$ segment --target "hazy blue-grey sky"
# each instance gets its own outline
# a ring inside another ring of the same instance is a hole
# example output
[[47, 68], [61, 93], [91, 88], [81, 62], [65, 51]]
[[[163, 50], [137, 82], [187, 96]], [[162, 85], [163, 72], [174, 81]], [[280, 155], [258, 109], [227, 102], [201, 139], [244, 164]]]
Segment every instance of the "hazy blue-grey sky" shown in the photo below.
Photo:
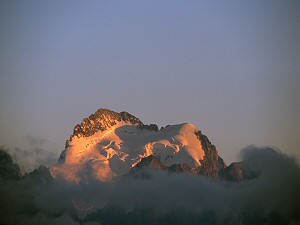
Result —
[[268, 145], [280, 148], [284, 152], [296, 155], [300, 158], [299, 145], [300, 132], [299, 128], [300, 102], [300, 1], [64, 1], [0, 1], [0, 145], [12, 146], [22, 146], [24, 138], [33, 137], [52, 144], [55, 153], [59, 154], [75, 125], [101, 107], [119, 111], [127, 111], [138, 117], [145, 123], [156, 123], [160, 126], [188, 122], [196, 124], [211, 140], [227, 163], [236, 159], [239, 150], [249, 144]]

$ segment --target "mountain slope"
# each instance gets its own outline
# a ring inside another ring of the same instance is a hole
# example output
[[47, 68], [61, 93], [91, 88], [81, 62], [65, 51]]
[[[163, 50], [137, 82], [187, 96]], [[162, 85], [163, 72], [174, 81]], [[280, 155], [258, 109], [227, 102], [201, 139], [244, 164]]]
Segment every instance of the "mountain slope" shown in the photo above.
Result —
[[136, 117], [126, 112], [117, 113], [106, 109], [99, 109], [96, 113], [84, 119], [82, 123], [75, 126], [73, 134], [67, 142], [66, 148], [62, 153], [59, 159], [59, 163], [51, 167], [51, 172], [54, 177], [58, 178], [62, 178], [76, 183], [91, 179], [95, 179], [108, 182], [129, 172], [131, 168], [138, 164], [142, 159], [152, 155], [159, 156], [160, 162], [168, 167], [174, 165], [179, 165], [183, 164], [194, 170], [198, 169], [200, 174], [217, 177], [220, 167], [225, 167], [225, 164], [221, 165], [223, 161], [218, 155], [216, 148], [209, 142], [208, 138], [201, 133], [195, 125], [187, 123], [168, 126], [159, 130], [155, 124], [145, 125]]

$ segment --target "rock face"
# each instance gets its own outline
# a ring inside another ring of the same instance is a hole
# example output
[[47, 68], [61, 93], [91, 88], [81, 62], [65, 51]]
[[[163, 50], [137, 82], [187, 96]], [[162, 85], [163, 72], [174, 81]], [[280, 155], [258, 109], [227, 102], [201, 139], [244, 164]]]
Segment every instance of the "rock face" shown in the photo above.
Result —
[[167, 167], [163, 164], [160, 162], [159, 158], [153, 155], [151, 155], [149, 156], [141, 159], [141, 160], [138, 164], [131, 169], [132, 172], [137, 170], [146, 168], [150, 169], [165, 170]]
[[152, 176], [151, 172], [160, 171], [166, 171], [170, 173], [196, 173], [196, 171], [189, 167], [189, 165], [185, 163], [179, 164], [174, 164], [168, 167], [162, 163], [161, 164], [160, 157], [158, 156], [151, 155], [147, 157], [142, 159], [138, 164], [133, 167], [127, 175], [127, 176], [135, 178], [144, 179], [150, 179]]
[[21, 175], [19, 167], [17, 164], [14, 164], [12, 159], [8, 153], [1, 149], [0, 150], [0, 179], [7, 180], [15, 180], [19, 179]]
[[30, 179], [32, 181], [41, 185], [47, 185], [53, 183], [54, 181], [53, 177], [52, 177], [50, 172], [48, 168], [42, 165], [38, 168], [29, 173], [25, 174], [24, 179]]
[[172, 166], [168, 167], [168, 172], [173, 173], [194, 173], [195, 171], [191, 168], [190, 168], [188, 164], [184, 163], [182, 164], [173, 164]]
[[77, 124], [74, 129], [73, 134], [70, 138], [70, 142], [76, 135], [78, 138], [83, 137], [87, 137], [91, 136], [97, 132], [100, 131], [104, 131], [116, 125], [117, 123], [122, 121], [126, 123], [134, 124], [143, 125], [143, 124], [139, 119], [132, 115], [127, 112], [122, 112], [118, 113], [107, 109], [99, 109], [93, 114], [83, 120], [81, 124]]
[[260, 172], [247, 169], [244, 166], [244, 162], [236, 162], [232, 163], [227, 167], [223, 167], [225, 164], [221, 157], [217, 157], [221, 160], [221, 165], [220, 169], [217, 174], [212, 173], [212, 176], [208, 173], [203, 173], [204, 169], [200, 166], [196, 168], [191, 168], [188, 164], [184, 163], [180, 164], [174, 164], [168, 167], [160, 161], [160, 157], [152, 155], [142, 159], [136, 166], [134, 166], [126, 176], [135, 178], [140, 179], [151, 179], [153, 174], [152, 173], [159, 170], [161, 171], [165, 171], [169, 173], [177, 173], [192, 174], [203, 175], [215, 179], [231, 182], [236, 182], [238, 183], [243, 181], [252, 179], [260, 177]]
[[242, 162], [235, 162], [233, 163], [232, 163], [227, 167], [223, 170], [220, 171], [220, 178], [221, 178], [227, 181], [238, 182], [244, 181], [243, 180], [243, 166]]
[[259, 177], [261, 172], [253, 170], [253, 169], [246, 166], [244, 161], [240, 162], [234, 162], [232, 163], [227, 167], [222, 170], [219, 171], [219, 176], [221, 180], [223, 180], [233, 182], [241, 182], [245, 180], [249, 180], [254, 179]]
[[22, 176], [18, 164], [14, 164], [12, 159], [10, 155], [5, 151], [0, 149], [0, 179], [7, 181], [8, 180], [20, 181], [25, 180], [29, 180], [42, 185], [49, 184], [53, 182], [54, 182], [54, 180], [48, 168], [42, 165], [38, 168], [33, 170], [33, 171]]
[[218, 152], [215, 146], [211, 144], [211, 143], [207, 137], [200, 132], [202, 131], [199, 131], [195, 133], [202, 145], [202, 147], [205, 153], [205, 155], [202, 161], [201, 162], [201, 167], [198, 168], [198, 173], [202, 175], [205, 175], [211, 177], [218, 177], [219, 170], [223, 169], [227, 166], [226, 165], [221, 157], [218, 156]]
[[142, 158], [140, 162], [132, 168], [131, 169], [128, 175], [135, 178], [146, 179], [151, 178], [151, 171], [158, 170], [166, 170], [167, 168], [167, 166], [161, 163], [158, 157], [154, 156], [155, 155], [151, 155], [145, 158]]
[[138, 118], [126, 112], [117, 113], [107, 109], [99, 109], [98, 111], [82, 121], [82, 123], [76, 125], [72, 134], [59, 158], [58, 163], [50, 168], [51, 174], [56, 178], [62, 178], [76, 183], [92, 179], [104, 181], [111, 181], [118, 177], [128, 174], [138, 174], [141, 168], [155, 169], [164, 170], [170, 172], [192, 173], [217, 178], [226, 167], [223, 159], [219, 156], [216, 148], [209, 140], [195, 125], [186, 123], [175, 125], [169, 125], [159, 130], [157, 125], [153, 124], [147, 125], [143, 124]]

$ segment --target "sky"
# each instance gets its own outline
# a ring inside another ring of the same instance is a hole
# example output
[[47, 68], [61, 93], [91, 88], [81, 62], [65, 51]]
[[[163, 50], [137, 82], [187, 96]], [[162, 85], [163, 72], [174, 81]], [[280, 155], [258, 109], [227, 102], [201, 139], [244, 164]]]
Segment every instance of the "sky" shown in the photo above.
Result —
[[159, 126], [189, 122], [195, 124], [216, 146], [226, 163], [239, 160], [239, 150], [251, 144], [259, 146], [271, 146], [300, 159], [299, 143], [300, 129], [299, 119], [300, 111], [300, 5], [299, 1], [117, 1], [8, 1], [2, 0], [0, 7], [0, 145], [20, 149], [30, 153], [31, 149], [49, 151], [59, 156], [75, 125], [100, 108], [107, 108], [116, 111], [127, 111], [140, 119], [145, 123], [155, 123]]

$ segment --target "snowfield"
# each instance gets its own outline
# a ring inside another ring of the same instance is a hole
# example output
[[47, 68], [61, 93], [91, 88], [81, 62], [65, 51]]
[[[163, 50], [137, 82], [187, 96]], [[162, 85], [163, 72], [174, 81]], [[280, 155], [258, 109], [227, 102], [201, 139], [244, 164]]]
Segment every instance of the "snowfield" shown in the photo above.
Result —
[[202, 148], [201, 143], [195, 134], [199, 130], [195, 125], [187, 123], [168, 126], [160, 130], [156, 131], [141, 128], [137, 125], [133, 125], [129, 122], [117, 121], [115, 125], [104, 131], [99, 131], [88, 137], [73, 137], [69, 145], [65, 150], [61, 162], [55, 165], [50, 168], [52, 175], [57, 178], [63, 178], [72, 182], [78, 183], [87, 179], [95, 179], [108, 182], [129, 172], [129, 170], [144, 158], [150, 155], [158, 156], [163, 164], [169, 166], [176, 164], [186, 163], [192, 168], [198, 167], [205, 154]]

